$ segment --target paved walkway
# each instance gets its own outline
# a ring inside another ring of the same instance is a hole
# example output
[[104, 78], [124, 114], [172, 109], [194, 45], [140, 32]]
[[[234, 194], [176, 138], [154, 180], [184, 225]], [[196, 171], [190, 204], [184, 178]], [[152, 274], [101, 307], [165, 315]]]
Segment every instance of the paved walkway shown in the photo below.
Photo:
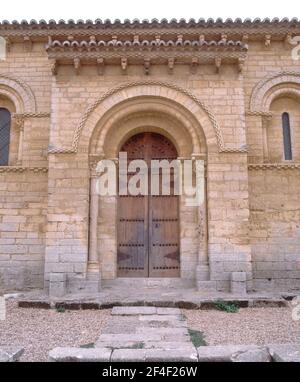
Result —
[[300, 352], [300, 344], [267, 345], [263, 346], [251, 345], [200, 346], [196, 348], [191, 341], [185, 318], [178, 308], [168, 308], [136, 306], [113, 307], [110, 319], [101, 334], [94, 348], [55, 348], [49, 352], [49, 360], [57, 362], [134, 362], [222, 362], [299, 362]]
[[186, 320], [178, 308], [135, 307], [114, 307], [112, 310], [111, 318], [104, 329], [96, 344], [96, 348], [106, 348], [108, 347], [113, 349], [112, 357], [111, 361], [156, 361], [160, 359], [164, 359], [170, 361], [197, 361], [197, 350], [191, 342], [187, 327]]

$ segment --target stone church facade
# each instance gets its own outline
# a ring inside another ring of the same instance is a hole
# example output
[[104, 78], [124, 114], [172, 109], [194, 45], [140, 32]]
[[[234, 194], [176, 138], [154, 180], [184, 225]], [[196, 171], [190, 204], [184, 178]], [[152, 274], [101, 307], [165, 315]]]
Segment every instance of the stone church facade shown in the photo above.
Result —
[[[6, 290], [25, 290], [45, 287], [57, 295], [80, 290], [99, 290], [103, 284], [125, 277], [160, 277], [166, 285], [180, 281], [204, 291], [228, 291], [238, 284], [249, 291], [300, 290], [300, 62], [294, 37], [300, 36], [300, 22], [296, 20], [271, 20], [161, 21], [119, 21], [1, 22], [0, 34], [6, 43], [6, 58], [0, 62], [0, 142], [1, 152], [0, 181], [0, 288]], [[112, 159], [118, 165], [118, 154], [127, 141], [134, 145], [137, 135], [157, 140], [152, 146], [156, 148], [166, 142], [180, 160], [187, 158], [202, 161], [203, 167], [200, 172], [205, 198], [200, 206], [186, 206], [183, 196], [178, 198], [178, 207], [165, 208], [167, 202], [160, 205], [150, 201], [146, 226], [142, 217], [132, 212], [139, 201], [122, 201], [116, 196], [98, 196], [94, 188], [98, 176], [94, 166], [102, 159]], [[137, 234], [138, 243], [121, 243], [123, 228], [132, 231], [140, 227], [147, 237], [152, 224], [156, 227], [169, 223], [169, 234], [158, 245]], [[123, 267], [118, 252], [123, 244], [128, 259], [140, 245], [148, 257], [141, 274], [136, 266]], [[171, 256], [159, 267], [148, 268], [156, 246], [163, 259], [175, 245], [178, 263], [175, 267]], [[122, 214], [121, 202], [128, 209]]]

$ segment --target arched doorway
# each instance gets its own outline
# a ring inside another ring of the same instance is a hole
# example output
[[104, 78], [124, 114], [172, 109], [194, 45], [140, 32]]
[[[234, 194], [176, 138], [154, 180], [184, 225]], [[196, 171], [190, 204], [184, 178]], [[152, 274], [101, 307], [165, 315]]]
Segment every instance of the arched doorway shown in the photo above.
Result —
[[[117, 229], [118, 235], [117, 268], [118, 277], [180, 277], [179, 215], [179, 208], [178, 197], [174, 191], [174, 176], [171, 172], [170, 195], [165, 195], [160, 191], [158, 195], [151, 195], [150, 191], [147, 195], [140, 195], [136, 196], [128, 195], [118, 197], [118, 225]], [[150, 162], [154, 159], [172, 161], [178, 157], [177, 150], [171, 141], [158, 133], [146, 132], [135, 135], [126, 141], [119, 152], [127, 152], [128, 163], [136, 159], [143, 159], [148, 165], [151, 170]], [[151, 177], [148, 175], [148, 186], [151, 190]], [[129, 173], [128, 180], [133, 175]]]

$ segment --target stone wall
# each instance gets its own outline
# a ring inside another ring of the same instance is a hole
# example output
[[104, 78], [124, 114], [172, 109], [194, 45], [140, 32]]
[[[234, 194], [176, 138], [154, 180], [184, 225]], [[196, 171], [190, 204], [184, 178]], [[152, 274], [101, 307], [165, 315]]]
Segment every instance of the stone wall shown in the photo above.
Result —
[[254, 170], [249, 172], [250, 205], [251, 217], [250, 221], [251, 231], [251, 240], [254, 282], [255, 289], [273, 290], [276, 289], [286, 290], [291, 289], [299, 289], [300, 279], [300, 272], [299, 268], [300, 258], [300, 212], [299, 208], [300, 204], [300, 181], [299, 170], [277, 169], [267, 170]]
[[47, 172], [35, 172], [30, 170], [6, 172], [4, 173], [0, 171], [0, 278], [0, 286], [6, 290], [22, 290], [30, 288], [42, 288], [44, 275], [44, 262], [45, 240], [47, 202]]
[[[54, 76], [43, 43], [34, 41], [30, 49], [20, 42], [13, 42], [6, 61], [0, 62], [0, 107], [8, 107], [11, 112], [23, 115], [22, 157], [20, 162], [20, 128], [13, 117], [9, 166], [18, 166], [18, 170], [0, 168], [0, 280], [8, 289], [42, 287], [44, 274], [47, 287], [50, 273], [65, 273], [69, 278], [85, 278], [88, 270], [89, 236], [90, 167], [93, 155], [115, 156], [119, 144], [131, 130], [144, 128], [139, 121], [147, 114], [147, 128], [164, 132], [181, 144], [181, 156], [196, 154], [206, 161], [206, 185], [207, 247], [210, 269], [210, 279], [218, 290], [229, 290], [232, 272], [246, 272], [248, 289], [296, 288], [300, 277], [299, 191], [299, 166], [294, 168], [283, 162], [280, 117], [286, 107], [291, 114], [294, 163], [299, 161], [300, 136], [298, 91], [300, 74], [299, 66], [291, 57], [291, 48], [282, 41], [272, 41], [271, 46], [262, 41], [251, 41], [247, 58], [241, 72], [236, 64], [223, 63], [217, 72], [215, 65], [201, 64], [196, 71], [191, 71], [189, 65], [177, 65], [170, 72], [166, 65], [152, 64], [150, 74], [146, 75], [142, 65], [129, 64], [125, 73], [119, 65], [106, 65], [103, 75], [99, 75], [95, 64], [83, 65], [79, 74], [75, 74], [73, 65], [60, 64]], [[116, 276], [116, 253], [115, 199], [99, 200], [98, 232], [98, 250], [102, 277], [109, 280]], [[196, 278], [196, 267], [200, 257], [203, 226], [199, 225], [199, 213], [182, 207], [181, 248], [183, 278]], [[282, 73], [281, 85], [270, 79], [270, 89], [257, 100], [259, 111], [251, 106], [253, 90], [270, 76], [280, 72], [290, 73], [293, 79], [286, 80]], [[273, 88], [283, 93], [268, 104]], [[136, 115], [136, 126], [130, 120]], [[274, 164], [270, 170], [265, 164]]]

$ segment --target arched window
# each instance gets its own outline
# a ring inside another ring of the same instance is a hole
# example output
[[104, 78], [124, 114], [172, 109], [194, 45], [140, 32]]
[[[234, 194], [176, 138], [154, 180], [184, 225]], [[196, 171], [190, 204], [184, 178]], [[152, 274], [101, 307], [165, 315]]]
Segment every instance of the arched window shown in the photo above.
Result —
[[284, 154], [284, 159], [287, 160], [292, 160], [292, 151], [290, 122], [289, 114], [286, 112], [282, 114], [282, 122], [283, 134]]
[[0, 108], [0, 166], [4, 166], [8, 165], [9, 157], [10, 132], [11, 124], [11, 114], [8, 110], [4, 108]]

